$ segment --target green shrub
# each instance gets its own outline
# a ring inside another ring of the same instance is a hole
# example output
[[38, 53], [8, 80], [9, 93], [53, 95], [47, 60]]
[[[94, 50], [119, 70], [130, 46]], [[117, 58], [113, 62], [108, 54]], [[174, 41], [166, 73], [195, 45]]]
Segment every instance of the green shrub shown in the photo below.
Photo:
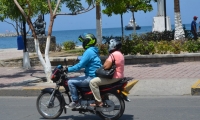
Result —
[[126, 38], [122, 39], [122, 46], [121, 50], [124, 55], [127, 55], [131, 53], [131, 52], [134, 48], [133, 49], [134, 45], [133, 47], [134, 43], [134, 41], [133, 40], [129, 40], [129, 37], [124, 37]]
[[106, 44], [98, 44], [97, 47], [99, 48], [100, 54], [101, 55], [108, 55], [108, 45]]
[[151, 41], [150, 41], [146, 43], [146, 54], [150, 54], [150, 53], [154, 54], [156, 50], [155, 49], [155, 42]]
[[189, 40], [188, 42], [187, 40], [185, 44], [188, 52], [197, 52], [199, 49], [199, 43], [197, 41]]
[[132, 54], [138, 54], [136, 53], [145, 54], [145, 50], [146, 52], [144, 42], [141, 40], [135, 40], [137, 41], [133, 40], [134, 44], [133, 47], [132, 51], [131, 49]]
[[[198, 41], [189, 40], [188, 42], [188, 39], [191, 39], [189, 35], [191, 34], [187, 33], [187, 39], [185, 40], [174, 40], [174, 31], [165, 31], [163, 32], [151, 32], [144, 34], [136, 34], [128, 36], [122, 37], [124, 38], [119, 37], [122, 42], [122, 46], [121, 50], [124, 55], [128, 55], [129, 54], [134, 55], [138, 53], [143, 54], [152, 54], [156, 53], [161, 54], [165, 54], [169, 53], [180, 54], [181, 51], [186, 52], [184, 51], [191, 52], [196, 52], [200, 51], [200, 41], [196, 40]], [[106, 41], [110, 40], [111, 38], [111, 37], [108, 37], [107, 37]], [[105, 51], [100, 52], [103, 53], [105, 53]], [[115, 38], [116, 37], [112, 37], [113, 38]]]
[[77, 42], [71, 41], [67, 41], [63, 43], [64, 50], [70, 50], [75, 49], [76, 43]]
[[170, 48], [170, 46], [168, 42], [166, 41], [160, 41], [156, 43], [156, 52], [160, 54], [166, 54]]
[[186, 51], [185, 47], [184, 46], [185, 41], [181, 40], [174, 40], [169, 43], [171, 45], [171, 49], [168, 49], [175, 54], [180, 54], [181, 51]]

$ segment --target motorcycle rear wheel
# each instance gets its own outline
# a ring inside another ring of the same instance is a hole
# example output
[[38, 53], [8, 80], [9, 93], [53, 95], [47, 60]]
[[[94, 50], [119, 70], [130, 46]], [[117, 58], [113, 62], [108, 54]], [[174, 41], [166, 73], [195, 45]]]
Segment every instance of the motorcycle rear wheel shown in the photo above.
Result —
[[53, 100], [51, 101], [49, 105], [48, 105], [50, 98], [51, 94], [49, 93], [42, 93], [38, 96], [36, 104], [38, 112], [40, 113], [40, 115], [47, 119], [54, 119], [60, 116], [63, 111], [63, 109], [61, 105], [61, 100], [56, 94], [53, 96]]
[[114, 102], [115, 106], [114, 105], [114, 110], [109, 112], [97, 112], [98, 116], [102, 118], [103, 119], [116, 120], [120, 118], [123, 114], [125, 109], [125, 104], [123, 99], [116, 93], [107, 93], [103, 96], [107, 99], [103, 99], [103, 101], [106, 100], [112, 100], [110, 101]]

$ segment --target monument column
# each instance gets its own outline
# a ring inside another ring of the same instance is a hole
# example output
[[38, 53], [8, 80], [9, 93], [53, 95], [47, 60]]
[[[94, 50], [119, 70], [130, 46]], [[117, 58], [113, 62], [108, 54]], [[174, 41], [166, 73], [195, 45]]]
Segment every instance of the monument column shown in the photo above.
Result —
[[[165, 16], [164, 11], [165, 13], [164, 8], [164, 0], [158, 0], [157, 3], [157, 16], [153, 18], [153, 24], [152, 29], [153, 33], [155, 31], [161, 32], [165, 31]], [[167, 27], [166, 25], [168, 31], [171, 30], [171, 26], [170, 19], [167, 15], [166, 18], [166, 23]]]

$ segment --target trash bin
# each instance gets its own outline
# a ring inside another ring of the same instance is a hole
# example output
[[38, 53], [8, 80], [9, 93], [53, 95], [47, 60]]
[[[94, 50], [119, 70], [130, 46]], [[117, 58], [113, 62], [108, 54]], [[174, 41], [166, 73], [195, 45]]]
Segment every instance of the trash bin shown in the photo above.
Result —
[[23, 50], [24, 48], [24, 42], [22, 36], [18, 36], [17, 38], [17, 42], [18, 50]]

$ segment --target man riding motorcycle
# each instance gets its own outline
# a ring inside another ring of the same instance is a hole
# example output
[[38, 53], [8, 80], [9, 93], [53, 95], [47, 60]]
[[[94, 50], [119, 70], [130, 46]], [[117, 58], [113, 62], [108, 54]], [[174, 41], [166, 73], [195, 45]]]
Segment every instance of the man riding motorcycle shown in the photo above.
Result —
[[79, 41], [82, 42], [82, 46], [85, 50], [85, 51], [82, 56], [80, 61], [78, 63], [71, 67], [66, 68], [66, 71], [69, 72], [74, 72], [80, 70], [81, 68], [85, 68], [85, 72], [84, 70], [85, 75], [83, 76], [76, 77], [72, 79], [69, 80], [68, 83], [72, 98], [73, 101], [65, 108], [80, 108], [79, 99], [77, 89], [77, 87], [88, 87], [89, 85], [90, 80], [97, 76], [95, 76], [95, 72], [98, 68], [102, 66], [101, 61], [99, 57], [99, 51], [97, 47], [95, 47], [95, 45], [97, 41], [94, 35], [89, 33], [84, 33], [84, 34], [79, 36]]

